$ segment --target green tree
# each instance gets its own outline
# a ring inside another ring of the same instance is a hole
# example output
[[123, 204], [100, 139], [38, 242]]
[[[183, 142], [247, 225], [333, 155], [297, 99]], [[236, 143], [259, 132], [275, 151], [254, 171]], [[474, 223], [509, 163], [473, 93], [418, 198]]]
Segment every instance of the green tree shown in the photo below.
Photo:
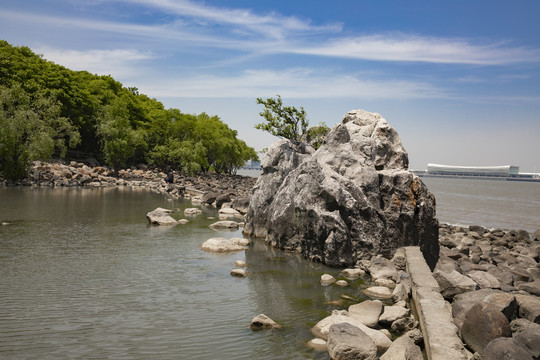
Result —
[[103, 155], [106, 163], [113, 168], [115, 172], [129, 164], [133, 163], [137, 151], [144, 151], [146, 144], [144, 140], [143, 132], [132, 128], [130, 122], [128, 106], [118, 97], [112, 104], [103, 107], [99, 113], [96, 127], [96, 131], [101, 143]]
[[299, 110], [291, 106], [284, 106], [280, 95], [277, 95], [277, 99], [271, 98], [264, 100], [260, 98], [256, 98], [257, 104], [264, 104], [264, 110], [258, 114], [263, 117], [266, 122], [260, 123], [255, 125], [255, 128], [271, 133], [273, 135], [295, 141], [299, 141], [309, 126], [309, 122], [306, 118], [306, 112], [302, 106]]
[[329, 133], [330, 129], [324, 122], [320, 122], [318, 126], [314, 126], [308, 129], [303, 138], [303, 140], [314, 147], [317, 150], [324, 142], [326, 135]]
[[56, 151], [60, 157], [64, 157], [68, 147], [74, 147], [80, 142], [80, 136], [76, 129], [67, 118], [60, 116], [61, 110], [60, 105], [49, 97], [37, 93], [33, 98], [18, 85], [14, 85], [10, 89], [0, 85], [0, 170], [6, 178], [14, 180], [26, 177], [32, 160], [49, 160]]

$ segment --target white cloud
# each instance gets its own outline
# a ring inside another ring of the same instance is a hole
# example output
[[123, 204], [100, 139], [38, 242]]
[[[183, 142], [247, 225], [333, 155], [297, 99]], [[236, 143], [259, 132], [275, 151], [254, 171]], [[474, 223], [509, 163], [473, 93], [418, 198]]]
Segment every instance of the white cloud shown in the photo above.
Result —
[[198, 75], [188, 77], [163, 79], [159, 81], [140, 79], [138, 83], [141, 90], [151, 96], [162, 97], [190, 98], [205, 97], [229, 97], [233, 98], [242, 97], [248, 98], [272, 96], [278, 94], [288, 98], [352, 98], [375, 99], [399, 99], [447, 98], [449, 96], [443, 89], [439, 89], [427, 83], [399, 80], [392, 80], [362, 79], [353, 75], [327, 74], [310, 69], [297, 68], [282, 71], [266, 70], [246, 70], [236, 76]]
[[152, 59], [153, 55], [151, 53], [130, 49], [105, 50], [95, 49], [83, 51], [59, 49], [49, 47], [35, 48], [35, 52], [43, 55], [45, 59], [49, 60], [73, 70], [84, 70], [101, 75], [111, 75], [120, 77], [132, 75], [137, 72], [137, 63], [142, 60]]
[[320, 45], [291, 48], [290, 52], [313, 55], [383, 61], [428, 62], [435, 63], [493, 65], [500, 65], [523, 62], [535, 62], [540, 61], [540, 51], [536, 49], [529, 49], [521, 47], [511, 47], [503, 43], [487, 44], [474, 44], [464, 39], [442, 38], [401, 34], [395, 35], [380, 35], [374, 35], [332, 39]]

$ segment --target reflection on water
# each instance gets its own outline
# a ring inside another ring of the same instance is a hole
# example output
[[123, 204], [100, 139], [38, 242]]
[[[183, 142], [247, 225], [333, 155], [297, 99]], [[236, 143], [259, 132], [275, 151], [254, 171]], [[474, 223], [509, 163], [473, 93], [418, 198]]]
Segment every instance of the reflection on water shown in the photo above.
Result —
[[[203, 208], [206, 215], [190, 218], [190, 223], [173, 227], [148, 226], [144, 214], [157, 207], [180, 209], [174, 216], [179, 217], [190, 203], [185, 201], [170, 202], [161, 195], [142, 190], [124, 189], [57, 189], [1, 188], [0, 193], [0, 222], [7, 221], [10, 225], [0, 227], [0, 359], [36, 358], [53, 359], [69, 358], [160, 359], [284, 359], [299, 358], [328, 359], [327, 354], [306, 349], [305, 344], [311, 337], [308, 329], [337, 306], [327, 302], [339, 300], [342, 293], [360, 299], [361, 280], [349, 288], [322, 287], [318, 282], [324, 271], [336, 275], [338, 271], [305, 261], [296, 255], [268, 248], [258, 240], [248, 251], [234, 254], [210, 254], [200, 250], [200, 244], [210, 237], [219, 236], [228, 237], [241, 236], [240, 232], [214, 232], [208, 226], [218, 214], [214, 208]], [[249, 328], [250, 319], [263, 312], [284, 326], [280, 331], [252, 332]], [[234, 261], [239, 259], [247, 261], [248, 278], [241, 279], [230, 276]]]

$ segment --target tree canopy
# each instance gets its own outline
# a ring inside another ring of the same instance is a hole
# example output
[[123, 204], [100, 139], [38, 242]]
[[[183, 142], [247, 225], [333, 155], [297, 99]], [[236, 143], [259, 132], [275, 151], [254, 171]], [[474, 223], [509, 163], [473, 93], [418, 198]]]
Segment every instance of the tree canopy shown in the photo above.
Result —
[[205, 114], [186, 114], [177, 109], [165, 109], [162, 103], [143, 94], [133, 87], [127, 88], [110, 76], [93, 75], [86, 71], [73, 71], [44, 59], [27, 47], [15, 47], [0, 39], [0, 171], [6, 178], [17, 179], [25, 176], [30, 162], [34, 160], [48, 160], [54, 155], [60, 157], [77, 153], [89, 154], [117, 170], [123, 167], [145, 163], [161, 168], [171, 167], [188, 173], [211, 171], [233, 173], [249, 159], [258, 160], [256, 152], [237, 137], [237, 132], [231, 129], [217, 117]]
[[258, 114], [266, 120], [266, 122], [256, 124], [255, 128], [268, 132], [275, 136], [284, 138], [295, 141], [300, 141], [302, 135], [306, 132], [309, 125], [309, 121], [306, 117], [306, 113], [303, 107], [297, 108], [290, 106], [284, 106], [280, 95], [278, 94], [276, 99], [270, 98], [264, 100], [261, 98], [256, 98], [257, 104], [264, 104], [264, 110]]

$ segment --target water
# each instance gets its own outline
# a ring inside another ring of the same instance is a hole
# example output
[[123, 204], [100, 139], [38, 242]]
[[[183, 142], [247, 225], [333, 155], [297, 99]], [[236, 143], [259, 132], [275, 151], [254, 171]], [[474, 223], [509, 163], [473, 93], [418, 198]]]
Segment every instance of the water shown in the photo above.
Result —
[[490, 228], [499, 228], [513, 230], [525, 230], [533, 232], [540, 228], [540, 183], [525, 182], [478, 180], [446, 178], [431, 178], [423, 177], [422, 180], [436, 197], [437, 205], [437, 216], [441, 222], [446, 223], [466, 225], [480, 225]]
[[[336, 308], [345, 308], [350, 304], [330, 305], [344, 294], [360, 299], [361, 280], [346, 288], [319, 285], [320, 276], [326, 272], [337, 275], [338, 271], [265, 246], [258, 240], [248, 251], [234, 254], [210, 254], [199, 249], [201, 243], [213, 236], [234, 237], [241, 236], [240, 232], [216, 232], [207, 227], [214, 221], [206, 217], [217, 216], [215, 208], [204, 208], [205, 214], [191, 220], [190, 224], [171, 227], [148, 226], [145, 213], [159, 206], [173, 209], [191, 207], [188, 201], [168, 202], [165, 196], [142, 190], [98, 189], [0, 188], [0, 222], [7, 221], [10, 225], [0, 227], [0, 358], [5, 359], [284, 359], [327, 359], [328, 355], [308, 349], [305, 344], [311, 339], [310, 328]], [[249, 328], [250, 319], [263, 312], [284, 326], [280, 331], [252, 332]], [[241, 280], [230, 275], [235, 260], [246, 260], [249, 277]]]

